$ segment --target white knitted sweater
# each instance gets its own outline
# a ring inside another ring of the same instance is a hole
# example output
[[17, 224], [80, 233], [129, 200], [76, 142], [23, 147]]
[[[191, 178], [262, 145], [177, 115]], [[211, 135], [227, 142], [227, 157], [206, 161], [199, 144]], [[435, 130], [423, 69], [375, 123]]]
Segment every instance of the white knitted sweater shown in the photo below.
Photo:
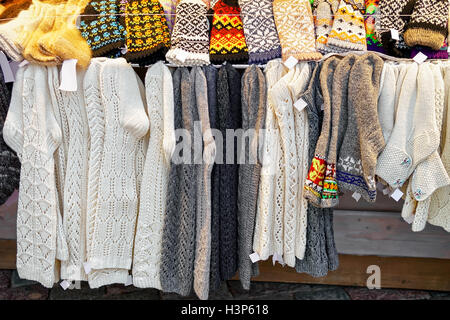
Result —
[[61, 142], [61, 132], [52, 111], [51, 102], [47, 79], [47, 68], [34, 65], [28, 65], [19, 69], [17, 73], [10, 108], [4, 125], [3, 136], [5, 141], [18, 155], [22, 164], [17, 216], [17, 270], [21, 278], [37, 281], [49, 289], [59, 279], [55, 266], [57, 246], [57, 235], [58, 207], [55, 180], [54, 153]]
[[174, 118], [174, 106], [172, 76], [169, 70], [162, 62], [158, 62], [148, 69], [145, 84], [147, 96], [148, 112], [150, 120], [150, 139], [144, 169], [140, 197], [140, 208], [136, 231], [133, 268], [133, 282], [136, 287], [161, 289], [160, 276], [162, 233], [166, 208], [166, 199], [171, 156], [175, 145]]

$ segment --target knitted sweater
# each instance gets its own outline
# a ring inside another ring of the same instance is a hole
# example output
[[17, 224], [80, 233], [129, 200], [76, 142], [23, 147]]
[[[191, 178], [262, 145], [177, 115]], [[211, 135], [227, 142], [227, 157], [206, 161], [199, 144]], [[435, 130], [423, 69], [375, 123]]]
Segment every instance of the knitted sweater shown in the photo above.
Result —
[[3, 137], [6, 143], [18, 154], [22, 165], [17, 216], [17, 260], [16, 265], [20, 278], [37, 281], [46, 287], [51, 288], [58, 279], [55, 267], [57, 231], [57, 200], [53, 154], [61, 142], [61, 132], [51, 109], [49, 88], [47, 81], [47, 69], [33, 65], [28, 65], [18, 70], [12, 96], [10, 108], [3, 129]]
[[[149, 146], [146, 157], [140, 196], [140, 206], [136, 232], [133, 265], [133, 284], [137, 287], [147, 288], [151, 287], [161, 290], [160, 273], [162, 234], [166, 204], [168, 180], [170, 168], [171, 150], [165, 150], [164, 141], [169, 137], [175, 137], [173, 116], [173, 91], [172, 76], [169, 70], [161, 61], [148, 69], [145, 81], [146, 93], [150, 123], [150, 135]], [[172, 145], [176, 145], [174, 139]]]
[[118, 269], [131, 269], [134, 231], [135, 230], [138, 207], [138, 179], [140, 167], [136, 161], [141, 141], [148, 131], [149, 123], [145, 110], [145, 106], [137, 76], [124, 58], [114, 60], [110, 59], [106, 60], [100, 71], [100, 93], [105, 116], [105, 125], [104, 150], [99, 171], [99, 190], [96, 215], [93, 223], [92, 246], [88, 257], [88, 261], [94, 270], [111, 268]]
[[252, 276], [256, 276], [259, 272], [258, 265], [251, 262], [249, 256], [252, 252], [253, 237], [254, 233], [261, 165], [260, 159], [258, 159], [258, 149], [260, 130], [264, 128], [267, 94], [265, 77], [261, 70], [255, 66], [247, 68], [242, 79], [242, 126], [243, 130], [253, 130], [249, 137], [248, 146], [245, 140], [241, 152], [245, 152], [245, 164], [241, 164], [239, 168], [238, 218], [238, 251], [239, 277], [242, 285], [247, 291], [250, 287], [250, 280]]
[[2, 73], [0, 71], [0, 164], [0, 205], [2, 205], [19, 186], [20, 174], [20, 162], [16, 154], [4, 141], [2, 132], [11, 99], [11, 94], [10, 89], [7, 84], [5, 84]]
[[[182, 158], [178, 160], [174, 157], [169, 176], [169, 181], [163, 232], [161, 266], [160, 275], [162, 288], [166, 292], [174, 292], [185, 296], [191, 293], [194, 275], [193, 275], [195, 255], [196, 227], [196, 207], [197, 187], [196, 183], [197, 175], [197, 167], [192, 163], [193, 145], [187, 145], [185, 150], [178, 147], [173, 155]], [[194, 140], [194, 121], [198, 120], [198, 114], [195, 108], [195, 94], [193, 73], [189, 72], [187, 68], [181, 68], [176, 70], [173, 76], [174, 86], [174, 108], [175, 129], [185, 129], [187, 136], [182, 138]]]

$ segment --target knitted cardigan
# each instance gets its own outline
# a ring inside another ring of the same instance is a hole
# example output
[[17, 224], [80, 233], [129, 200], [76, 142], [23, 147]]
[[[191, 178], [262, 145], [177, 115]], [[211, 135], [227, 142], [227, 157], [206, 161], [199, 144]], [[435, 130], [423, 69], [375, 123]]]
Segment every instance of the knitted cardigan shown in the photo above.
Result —
[[20, 174], [20, 162], [16, 154], [4, 141], [2, 132], [11, 99], [11, 94], [9, 86], [4, 82], [3, 73], [0, 72], [0, 165], [0, 205], [2, 205], [19, 186]]
[[[326, 275], [329, 270], [336, 270], [339, 264], [338, 255], [334, 241], [333, 222], [333, 213], [332, 209], [320, 209], [309, 204], [308, 209], [307, 222], [306, 245], [305, 254], [303, 259], [296, 259], [296, 271], [300, 273], [304, 272], [316, 277], [321, 277]], [[308, 104], [306, 108], [308, 114], [309, 130], [309, 140], [308, 163], [312, 161], [315, 153], [315, 147], [320, 136], [323, 118], [323, 112], [320, 108], [324, 101], [321, 93], [319, 76], [322, 68], [322, 64], [316, 63], [311, 63], [313, 70], [312, 76], [306, 92], [300, 97]]]
[[[134, 71], [125, 59], [106, 59], [100, 70], [100, 94], [104, 112], [105, 122], [104, 151], [102, 155], [98, 177], [99, 181], [98, 186], [99, 190], [96, 215], [93, 222], [92, 231], [92, 245], [87, 259], [93, 270], [112, 269], [121, 269], [122, 278], [131, 269], [133, 244], [138, 208], [138, 198], [140, 183], [139, 178], [142, 173], [142, 140], [145, 136], [149, 127], [149, 121], [146, 113], [142, 90], [143, 86]], [[101, 286], [107, 283], [96, 283]], [[134, 101], [129, 101], [131, 96]], [[112, 232], [111, 230], [121, 230]]]
[[46, 287], [51, 288], [58, 279], [58, 274], [55, 268], [57, 236], [58, 207], [55, 180], [55, 164], [53, 158], [54, 153], [61, 142], [61, 132], [51, 109], [49, 88], [47, 81], [47, 69], [33, 65], [28, 65], [18, 70], [13, 90], [10, 108], [3, 129], [3, 137], [6, 143], [18, 154], [22, 165], [17, 215], [17, 260], [16, 265], [20, 278], [37, 281]]
[[[146, 93], [150, 123], [150, 135], [149, 146], [145, 162], [140, 197], [140, 206], [136, 232], [133, 263], [133, 284], [137, 287], [162, 289], [160, 279], [160, 271], [164, 215], [166, 211], [167, 188], [170, 168], [170, 161], [175, 144], [173, 94], [172, 75], [163, 62], [158, 62], [148, 69], [145, 80]], [[165, 148], [164, 141], [173, 147]]]
[[[239, 167], [237, 163], [237, 147], [235, 143], [234, 148], [234, 158], [226, 160], [229, 156], [229, 152], [225, 143], [221, 146], [217, 145], [218, 150], [223, 147], [223, 159], [218, 159], [219, 163], [224, 163], [216, 166], [216, 172], [219, 176], [219, 194], [214, 194], [218, 199], [219, 207], [212, 210], [219, 212], [220, 230], [220, 268], [221, 280], [229, 280], [234, 276], [238, 268], [237, 253], [237, 247], [238, 230], [237, 226], [238, 178]], [[218, 71], [217, 90], [217, 106], [216, 123], [218, 128], [221, 132], [223, 137], [226, 137], [226, 129], [237, 129], [241, 128], [242, 121], [241, 108], [241, 78], [239, 72], [227, 63]]]
[[[190, 294], [192, 290], [195, 255], [196, 227], [196, 208], [197, 186], [195, 182], [197, 178], [197, 167], [192, 163], [193, 145], [187, 146], [187, 153], [183, 148], [183, 142], [175, 151], [174, 156], [181, 156], [181, 159], [172, 158], [172, 164], [169, 176], [169, 180], [166, 209], [163, 232], [161, 266], [160, 275], [163, 292], [174, 292], [186, 296]], [[174, 83], [175, 129], [186, 129], [187, 138], [194, 142], [194, 121], [198, 120], [198, 114], [195, 108], [195, 95], [193, 73], [189, 72], [187, 68], [180, 68], [175, 71], [173, 78]]]
[[245, 141], [241, 152], [245, 152], [245, 164], [240, 164], [239, 169], [238, 215], [238, 252], [239, 278], [244, 289], [248, 290], [250, 287], [250, 280], [252, 276], [256, 276], [259, 272], [257, 264], [253, 264], [249, 257], [252, 252], [252, 247], [253, 241], [260, 175], [261, 167], [261, 163], [257, 153], [258, 149], [260, 130], [264, 129], [267, 94], [265, 77], [261, 70], [255, 66], [247, 68], [242, 79], [242, 127], [244, 131], [248, 129], [251, 133], [248, 144]]

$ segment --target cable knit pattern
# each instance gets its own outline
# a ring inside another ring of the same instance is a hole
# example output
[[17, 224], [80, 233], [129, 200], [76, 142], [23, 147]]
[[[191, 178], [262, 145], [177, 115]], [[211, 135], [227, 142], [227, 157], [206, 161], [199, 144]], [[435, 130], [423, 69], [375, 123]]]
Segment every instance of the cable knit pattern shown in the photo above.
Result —
[[57, 274], [55, 269], [57, 228], [57, 198], [55, 182], [55, 164], [53, 158], [55, 150], [61, 142], [61, 132], [51, 109], [49, 89], [47, 83], [47, 68], [32, 65], [27, 65], [17, 71], [10, 108], [3, 129], [3, 136], [6, 143], [18, 154], [22, 164], [17, 216], [17, 260], [16, 265], [20, 278], [37, 281], [46, 287], [51, 288], [57, 279]]
[[140, 140], [144, 137], [148, 130], [149, 124], [144, 105], [139, 89], [138, 79], [133, 70], [127, 63], [124, 58], [118, 59], [108, 59], [102, 67], [100, 77], [102, 102], [105, 113], [105, 139], [99, 175], [99, 196], [93, 230], [93, 244], [88, 259], [93, 269], [115, 268], [120, 269], [130, 269], [132, 261], [133, 238], [138, 210], [136, 156]]
[[[184, 149], [176, 149], [175, 154], [183, 157], [189, 157], [187, 163], [172, 163], [169, 178], [166, 211], [163, 234], [161, 268], [160, 273], [162, 289], [166, 292], [174, 292], [186, 296], [192, 292], [195, 251], [196, 229], [196, 196], [197, 187], [195, 182], [197, 173], [196, 166], [192, 162], [193, 145], [186, 145], [181, 142], [180, 146]], [[178, 68], [173, 75], [174, 87], [174, 99], [175, 129], [185, 129], [187, 136], [177, 139], [178, 144], [183, 138], [193, 141], [194, 127], [194, 121], [198, 120], [197, 112], [194, 108], [195, 102], [194, 80], [187, 68]]]
[[[162, 289], [160, 279], [160, 270], [162, 243], [162, 235], [164, 219], [166, 208], [167, 191], [171, 154], [166, 154], [164, 148], [164, 133], [174, 131], [173, 112], [173, 86], [171, 73], [163, 62], [159, 62], [148, 69], [145, 81], [146, 92], [150, 125], [150, 135], [149, 146], [146, 157], [140, 196], [140, 207], [136, 233], [133, 266], [133, 284], [137, 287]], [[172, 126], [166, 129], [164, 119], [167, 117], [173, 121], [167, 125]]]
[[245, 152], [245, 164], [240, 164], [239, 171], [238, 215], [238, 252], [239, 278], [244, 289], [248, 290], [250, 287], [250, 281], [252, 276], [256, 276], [259, 272], [257, 263], [253, 264], [249, 256], [252, 252], [252, 248], [255, 225], [255, 219], [257, 206], [258, 192], [261, 168], [261, 163], [258, 157], [258, 145], [263, 141], [260, 141], [260, 130], [264, 128], [267, 97], [266, 81], [264, 75], [260, 69], [254, 65], [246, 69], [242, 79], [242, 127], [245, 133], [248, 129], [251, 134], [249, 137], [248, 145], [244, 140], [241, 151]]

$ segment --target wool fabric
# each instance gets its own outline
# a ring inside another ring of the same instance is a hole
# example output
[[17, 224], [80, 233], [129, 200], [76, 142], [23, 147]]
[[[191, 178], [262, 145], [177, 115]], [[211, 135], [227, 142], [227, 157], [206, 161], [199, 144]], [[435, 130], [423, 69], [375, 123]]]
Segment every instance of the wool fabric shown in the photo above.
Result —
[[136, 62], [148, 62], [149, 56], [154, 56], [153, 60], [161, 60], [169, 49], [170, 45], [170, 33], [164, 13], [163, 7], [158, 0], [141, 0], [137, 1], [133, 0], [131, 1], [126, 1], [124, 5], [124, 26], [126, 34], [126, 46], [127, 50], [124, 57], [129, 61]]
[[178, 1], [179, 0], [161, 0], [159, 1], [163, 8], [165, 14], [167, 25], [169, 29], [170, 34], [172, 33], [175, 21], [176, 8]]
[[334, 52], [342, 52], [354, 50], [355, 51], [366, 51], [367, 49], [366, 37], [364, 20], [365, 10], [364, 0], [341, 0], [333, 22], [333, 26], [328, 37], [327, 46]]
[[21, 170], [20, 189], [17, 214], [17, 268], [20, 278], [37, 281], [47, 288], [51, 288], [59, 277], [55, 265], [56, 257], [58, 208], [55, 180], [54, 162], [53, 157], [54, 153], [61, 142], [61, 132], [51, 109], [51, 101], [47, 78], [47, 69], [30, 64], [18, 70], [12, 94], [11, 105], [3, 129], [3, 139], [19, 156], [22, 166]]
[[432, 1], [428, 0], [416, 0], [411, 19], [407, 26], [404, 35], [404, 39], [407, 45], [412, 47], [418, 45], [429, 47], [434, 50], [439, 50], [442, 46], [448, 34], [448, 30], [449, 2], [446, 0], [436, 0]]
[[82, 35], [86, 40], [92, 51], [94, 57], [103, 56], [107, 55], [116, 50], [124, 46], [125, 42], [125, 28], [120, 18], [120, 0], [93, 0], [89, 2], [84, 11], [80, 21], [80, 31]]
[[238, 250], [239, 256], [238, 260], [240, 281], [244, 289], [248, 290], [250, 287], [250, 280], [252, 276], [257, 276], [259, 272], [257, 263], [253, 264], [249, 257], [252, 252], [259, 184], [261, 168], [261, 162], [258, 158], [258, 145], [260, 142], [260, 134], [264, 128], [267, 97], [266, 82], [264, 75], [260, 69], [254, 66], [247, 68], [242, 78], [242, 130], [253, 130], [253, 136], [250, 136], [248, 143], [244, 145], [245, 159], [245, 163], [239, 166], [238, 216]]
[[384, 53], [383, 47], [380, 41], [377, 36], [376, 29], [376, 24], [377, 26], [376, 20], [380, 18], [378, 17], [379, 13], [379, 0], [365, 0], [365, 27], [366, 33], [367, 51], [374, 51]]
[[171, 48], [166, 55], [166, 59], [170, 62], [180, 66], [206, 65], [210, 63], [209, 52], [209, 22], [207, 16], [208, 7], [202, 0], [181, 0], [176, 9], [176, 18], [171, 40]]
[[164, 143], [169, 138], [175, 140], [174, 123], [174, 108], [172, 75], [163, 62], [158, 62], [148, 69], [145, 80], [146, 93], [150, 126], [150, 140], [145, 163], [140, 196], [140, 206], [136, 232], [133, 262], [133, 284], [137, 287], [162, 289], [160, 279], [163, 223], [166, 210], [167, 188], [170, 169], [170, 160], [172, 156], [172, 149], [164, 149]]
[[240, 16], [241, 11], [237, 0], [219, 0], [213, 8], [214, 14], [212, 24], [210, 46], [210, 58], [212, 62], [223, 62], [223, 60], [248, 63], [248, 50], [245, 39], [242, 20]]
[[421, 52], [426, 55], [428, 59], [448, 59], [449, 57], [447, 40], [445, 40], [443, 45], [442, 46], [439, 50], [433, 50], [427, 47], [415, 46], [411, 51], [411, 58], [413, 58], [420, 52]]
[[[174, 292], [185, 296], [190, 294], [193, 286], [196, 237], [196, 213], [197, 191], [197, 169], [192, 159], [194, 145], [192, 143], [183, 149], [183, 144], [175, 150], [169, 175], [169, 181], [162, 244], [162, 252], [160, 276], [162, 288], [166, 292]], [[174, 87], [174, 119], [175, 129], [186, 129], [187, 136], [178, 138], [177, 142], [181, 142], [181, 139], [189, 139], [194, 142], [194, 122], [199, 120], [198, 113], [195, 107], [195, 80], [192, 73], [186, 68], [178, 68], [173, 75]]]
[[307, 0], [275, 0], [273, 4], [274, 16], [277, 29], [279, 36], [282, 49], [282, 56], [283, 60], [287, 60], [291, 56], [299, 60], [319, 60], [323, 55], [316, 51], [314, 32], [314, 25], [311, 7]]
[[258, 1], [248, 0], [239, 0], [239, 3], [242, 13], [241, 17], [243, 22], [245, 39], [248, 47], [249, 55], [249, 63], [252, 64], [266, 63], [270, 60], [281, 57], [281, 47], [274, 19], [272, 0], [262, 0]]
[[334, 17], [338, 9], [339, 5], [339, 0], [314, 0], [313, 5], [314, 19], [316, 39], [316, 47], [318, 51], [324, 54], [332, 52], [330, 48], [327, 47], [327, 41], [333, 25]]

